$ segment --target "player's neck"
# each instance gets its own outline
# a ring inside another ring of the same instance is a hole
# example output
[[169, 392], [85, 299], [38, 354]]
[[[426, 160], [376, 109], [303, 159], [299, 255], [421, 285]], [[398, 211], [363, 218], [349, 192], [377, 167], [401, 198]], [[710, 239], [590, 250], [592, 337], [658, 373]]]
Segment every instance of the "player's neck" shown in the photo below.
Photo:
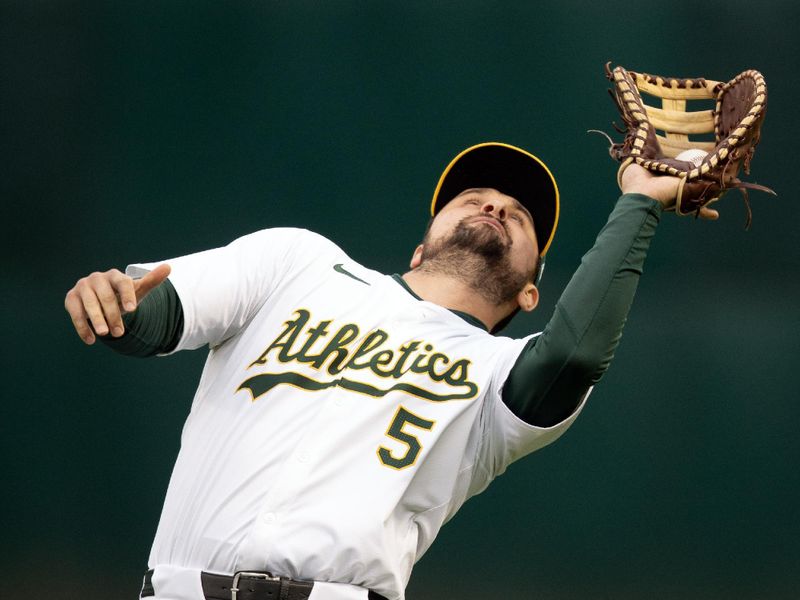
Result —
[[455, 310], [469, 314], [481, 321], [490, 330], [517, 306], [512, 302], [499, 306], [488, 300], [475, 290], [474, 286], [466, 282], [458, 276], [444, 273], [432, 273], [419, 269], [415, 269], [402, 275], [403, 279], [413, 292], [422, 299], [439, 305], [451, 310]]

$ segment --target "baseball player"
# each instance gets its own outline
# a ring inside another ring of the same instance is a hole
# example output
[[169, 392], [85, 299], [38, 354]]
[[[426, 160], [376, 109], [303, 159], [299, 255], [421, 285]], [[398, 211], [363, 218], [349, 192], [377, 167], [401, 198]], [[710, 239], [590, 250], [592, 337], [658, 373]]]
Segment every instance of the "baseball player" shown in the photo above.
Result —
[[139, 356], [163, 355], [207, 345], [208, 357], [185, 425], [140, 597], [177, 600], [229, 599], [402, 600], [412, 569], [441, 529], [469, 497], [479, 493], [511, 463], [558, 438], [578, 416], [592, 387], [607, 369], [618, 342], [656, 225], [675, 197], [676, 178], [654, 177], [636, 165], [625, 170], [622, 197], [561, 297], [544, 332], [517, 339], [495, 335], [518, 310], [533, 311], [538, 301], [537, 283], [558, 223], [559, 195], [554, 177], [542, 162], [522, 148], [487, 142], [461, 152], [444, 170], [433, 196], [430, 224], [404, 275], [384, 275], [355, 262], [331, 241], [303, 229], [266, 229], [240, 238], [225, 247], [160, 262], [130, 265], [125, 274], [116, 270], [88, 275], [67, 293], [65, 304], [79, 336], [89, 345], [98, 337], [117, 352]]

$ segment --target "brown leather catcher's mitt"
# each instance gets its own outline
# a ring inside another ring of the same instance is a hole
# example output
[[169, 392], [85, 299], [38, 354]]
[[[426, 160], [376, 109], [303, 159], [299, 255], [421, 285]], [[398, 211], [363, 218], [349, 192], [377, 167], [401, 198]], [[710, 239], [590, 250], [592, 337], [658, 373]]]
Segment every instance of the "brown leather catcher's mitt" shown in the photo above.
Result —
[[[747, 227], [752, 221], [747, 189], [757, 189], [775, 194], [772, 190], [757, 184], [743, 182], [737, 178], [741, 167], [749, 175], [751, 160], [760, 138], [760, 130], [765, 114], [767, 95], [765, 80], [757, 70], [747, 70], [726, 83], [701, 78], [691, 79], [668, 78], [629, 71], [620, 66], [611, 70], [607, 62], [606, 74], [613, 87], [609, 91], [624, 120], [625, 130], [617, 129], [626, 136], [622, 143], [612, 143], [609, 151], [612, 157], [622, 163], [618, 172], [618, 184], [626, 167], [634, 162], [656, 174], [672, 175], [681, 178], [675, 205], [676, 212], [681, 215], [699, 214], [700, 208], [719, 199], [727, 189], [738, 188], [744, 197], [747, 213]], [[715, 107], [708, 110], [686, 111], [687, 100], [715, 100]], [[641, 92], [662, 99], [661, 108], [644, 105]], [[714, 141], [693, 141], [689, 136], [714, 132]]]

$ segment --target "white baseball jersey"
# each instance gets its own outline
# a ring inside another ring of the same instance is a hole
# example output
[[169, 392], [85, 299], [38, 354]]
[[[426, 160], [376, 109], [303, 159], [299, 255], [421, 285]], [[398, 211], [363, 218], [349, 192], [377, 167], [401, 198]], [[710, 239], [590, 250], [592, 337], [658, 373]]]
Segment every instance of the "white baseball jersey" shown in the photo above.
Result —
[[[393, 600], [402, 599], [414, 563], [425, 553], [441, 527], [470, 497], [480, 492], [513, 461], [553, 441], [573, 422], [583, 404], [568, 420], [549, 428], [534, 427], [515, 417], [501, 400], [502, 385], [527, 340], [493, 336], [446, 308], [416, 298], [399, 280], [362, 267], [331, 242], [306, 230], [285, 228], [259, 231], [221, 248], [166, 261], [172, 266], [171, 278], [184, 310], [184, 330], [176, 350], [211, 347], [181, 439], [181, 445], [150, 556], [156, 598], [201, 600], [199, 571], [231, 574], [238, 570], [264, 570], [287, 577], [317, 581], [311, 600], [365, 599], [368, 588]], [[128, 273], [136, 278], [159, 263], [128, 266]]]

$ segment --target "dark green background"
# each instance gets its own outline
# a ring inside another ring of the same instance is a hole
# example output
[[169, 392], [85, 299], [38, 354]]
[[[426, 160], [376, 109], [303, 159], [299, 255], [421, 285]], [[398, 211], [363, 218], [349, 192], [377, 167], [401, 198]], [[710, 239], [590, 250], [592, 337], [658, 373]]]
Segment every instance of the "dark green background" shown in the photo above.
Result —
[[659, 229], [617, 359], [574, 427], [559, 442], [519, 463], [459, 513], [413, 573], [408, 599], [477, 598], [796, 598], [800, 589], [798, 396], [794, 377], [798, 370], [797, 131], [799, 5], [794, 2], [446, 2], [53, 2], [21, 0], [0, 3], [0, 138], [2, 142], [2, 365], [2, 598], [136, 598], [136, 594], [204, 352], [142, 362], [84, 346], [74, 334], [63, 307], [64, 293], [85, 273], [225, 244], [242, 233], [277, 225], [302, 225], [333, 238], [357, 260], [389, 273], [403, 270], [426, 222], [426, 207], [441, 170], [458, 150], [479, 141], [502, 140], [527, 147], [550, 164], [562, 191], [562, 218], [543, 283], [541, 309], [514, 321], [511, 335], [542, 329], [558, 295], [612, 207], [617, 192], [606, 142], [586, 129], [610, 129], [615, 116], [602, 69], [607, 59], [639, 71], [727, 80], [748, 67], [765, 73], [771, 104], [750, 180], [773, 186], [781, 196], [753, 193], [754, 225], [744, 232], [745, 209], [736, 192], [725, 198], [717, 224], [666, 216]]

